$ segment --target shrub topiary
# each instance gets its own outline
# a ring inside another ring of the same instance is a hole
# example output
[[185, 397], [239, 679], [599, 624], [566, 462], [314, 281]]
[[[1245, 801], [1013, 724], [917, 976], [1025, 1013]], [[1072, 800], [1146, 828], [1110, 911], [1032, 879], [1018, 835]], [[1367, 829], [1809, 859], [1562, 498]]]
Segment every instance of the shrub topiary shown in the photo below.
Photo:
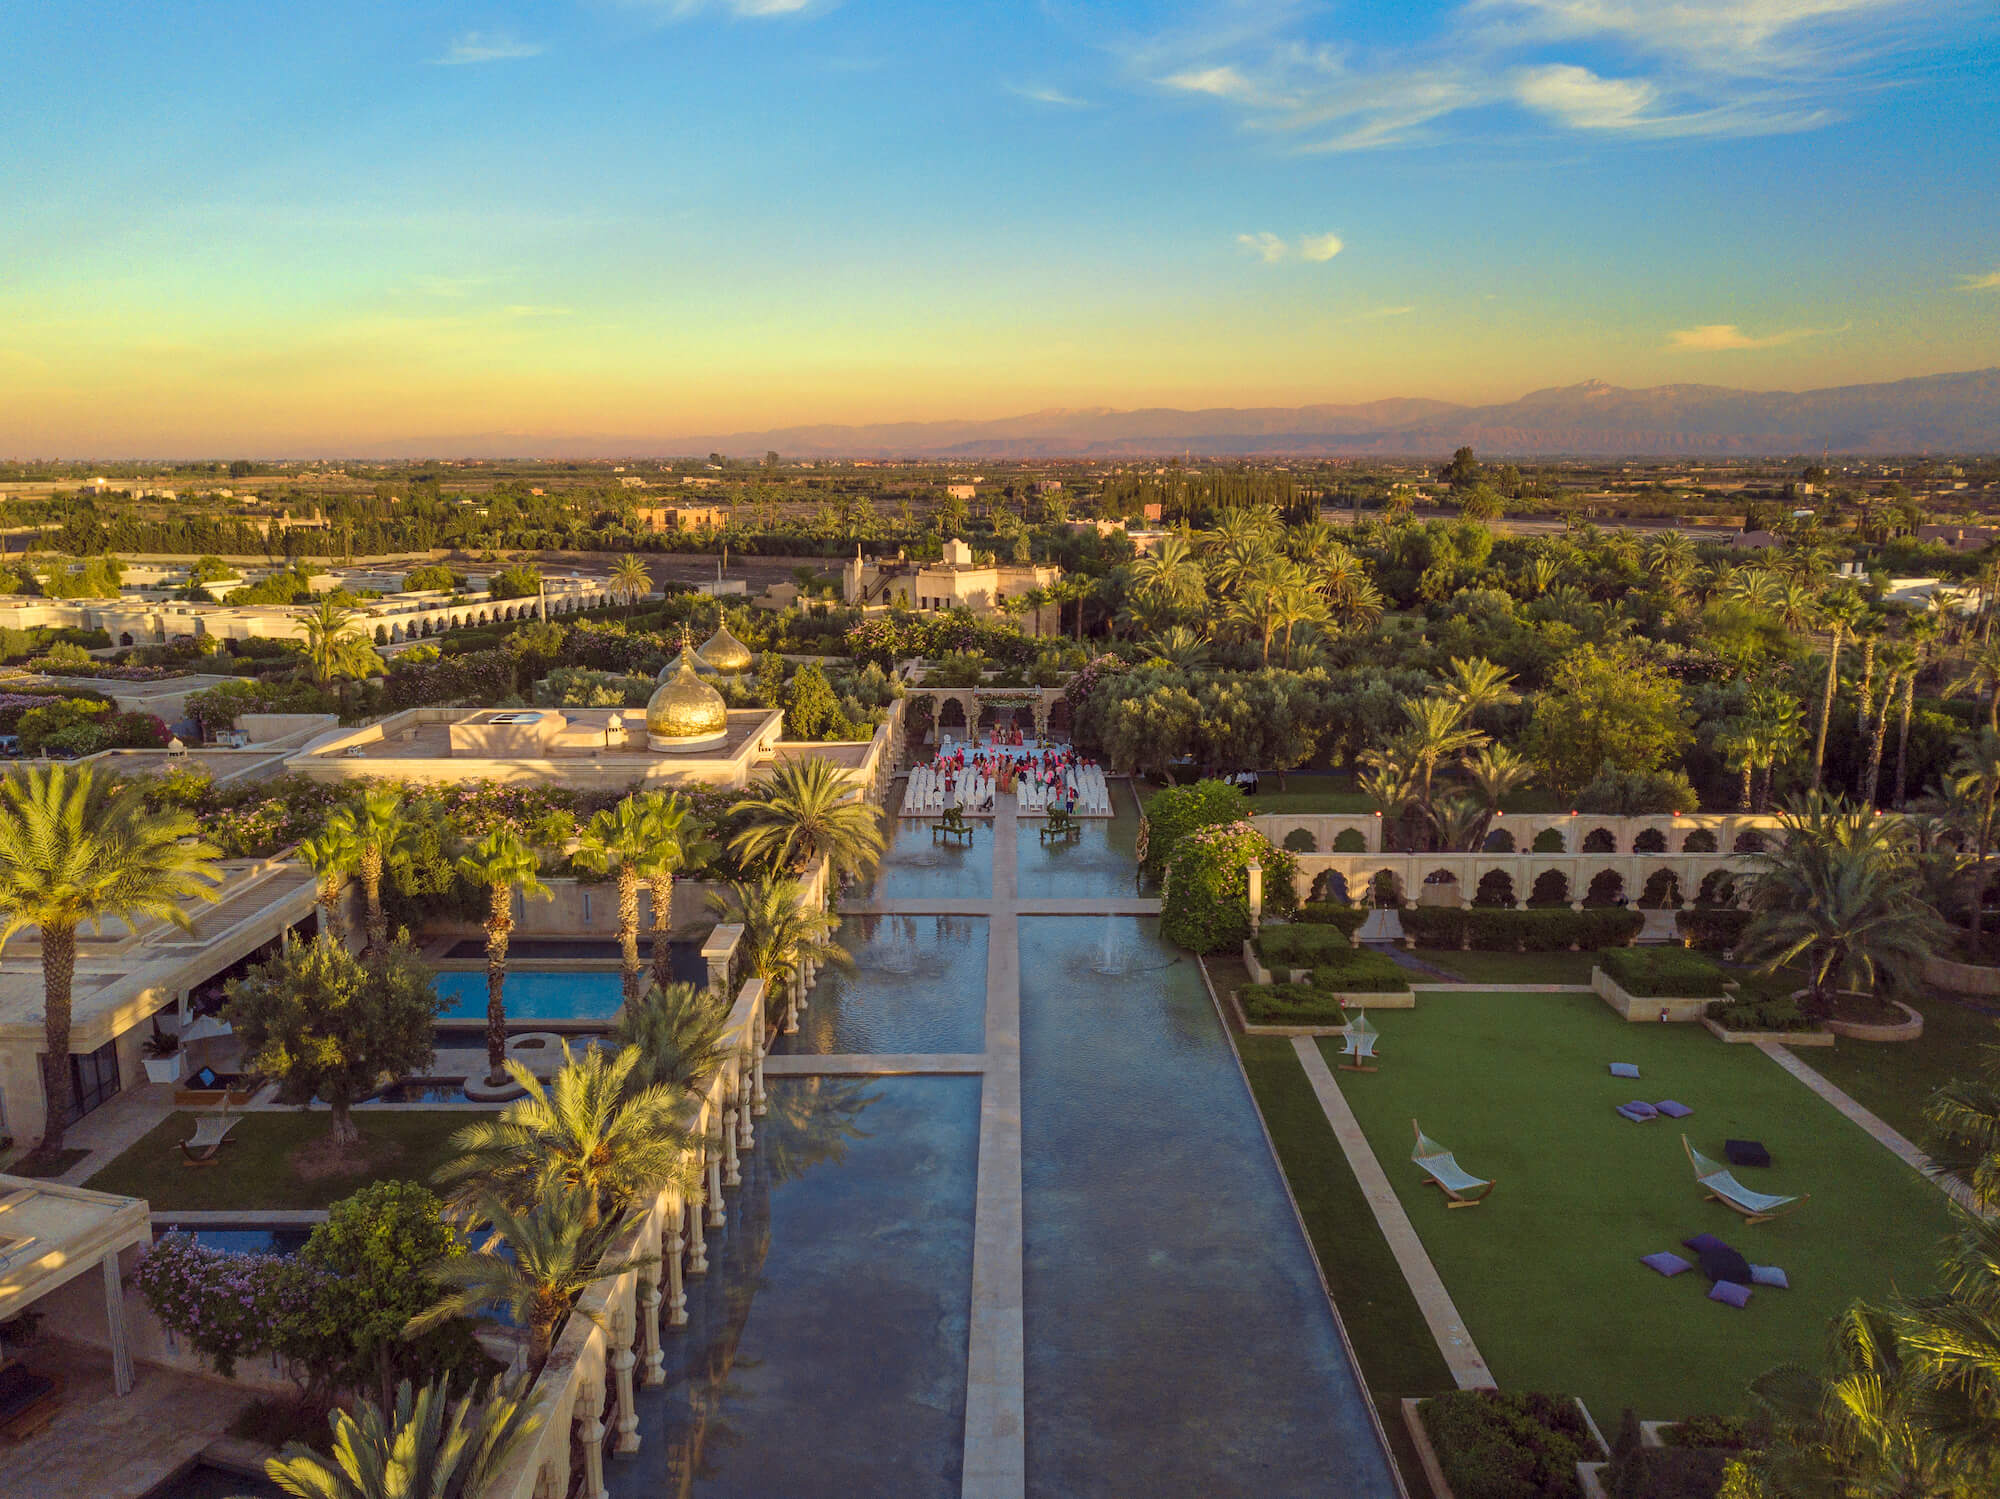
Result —
[[1706, 1017], [1729, 1031], [1808, 1031], [1815, 1028], [1815, 1023], [1790, 996], [1759, 997], [1747, 996], [1716, 1001], [1707, 1006]]
[[1367, 918], [1368, 911], [1364, 908], [1324, 901], [1302, 902], [1292, 918], [1294, 922], [1335, 927], [1350, 937]]
[[1579, 1493], [1575, 1464], [1601, 1457], [1574, 1400], [1542, 1393], [1504, 1393], [1492, 1390], [1461, 1390], [1426, 1399], [1419, 1408], [1426, 1432], [1436, 1452], [1447, 1483], [1457, 1499], [1571, 1499]]
[[1196, 828], [1185, 835], [1167, 870], [1162, 902], [1162, 934], [1168, 940], [1198, 953], [1212, 953], [1236, 946], [1250, 935], [1247, 866], [1254, 859], [1264, 867], [1264, 910], [1269, 915], [1284, 916], [1296, 909], [1296, 863], [1291, 854], [1280, 850], [1246, 821], [1221, 826]]
[[1390, 959], [1378, 953], [1349, 948], [1312, 967], [1312, 982], [1321, 989], [1336, 993], [1398, 993], [1410, 989], [1410, 975]]
[[1638, 997], [1717, 997], [1724, 994], [1724, 972], [1710, 959], [1686, 948], [1668, 947], [1610, 949], [1597, 955], [1598, 966], [1628, 994]]
[[1247, 817], [1244, 795], [1234, 783], [1205, 779], [1188, 786], [1170, 787], [1156, 794], [1147, 805], [1147, 852], [1142, 868], [1148, 877], [1158, 880], [1166, 873], [1182, 840], [1197, 828], [1236, 823]]
[[1247, 1023], [1273, 1025], [1338, 1025], [1343, 1017], [1341, 1006], [1328, 992], [1317, 985], [1280, 982], [1267, 985], [1248, 984], [1238, 990], [1238, 998]]

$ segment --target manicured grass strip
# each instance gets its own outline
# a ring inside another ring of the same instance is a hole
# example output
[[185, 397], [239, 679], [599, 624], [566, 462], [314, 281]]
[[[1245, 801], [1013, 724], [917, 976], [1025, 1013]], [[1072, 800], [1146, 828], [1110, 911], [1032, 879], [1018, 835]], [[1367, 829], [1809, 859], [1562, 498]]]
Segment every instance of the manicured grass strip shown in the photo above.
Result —
[[1237, 1038], [1244, 1068], [1372, 1393], [1389, 1413], [1398, 1398], [1454, 1388], [1453, 1380], [1395, 1258], [1382, 1235], [1288, 1038], [1245, 1036]]
[[[294, 1154], [323, 1142], [330, 1128], [327, 1113], [261, 1112], [244, 1114], [213, 1165], [189, 1167], [177, 1145], [194, 1134], [194, 1115], [179, 1112], [167, 1119], [85, 1183], [91, 1189], [146, 1199], [154, 1210], [202, 1211], [323, 1208], [380, 1178], [425, 1181], [451, 1153], [447, 1141], [456, 1130], [480, 1115], [462, 1111], [365, 1111], [354, 1114], [368, 1159], [359, 1169], [304, 1175]], [[307, 1151], [308, 1171], [318, 1151]]]
[[[1854, 1299], [1933, 1286], [1938, 1244], [1952, 1226], [1946, 1198], [1752, 1047], [1726, 1046], [1695, 1025], [1627, 1025], [1592, 995], [1461, 992], [1423, 994], [1415, 1011], [1377, 1011], [1379, 1072], [1334, 1072], [1500, 1386], [1580, 1394], [1604, 1424], [1629, 1405], [1650, 1419], [1742, 1410], [1748, 1380], [1776, 1364], [1815, 1356], [1831, 1318]], [[1725, 1138], [1759, 1138], [1771, 1148], [1775, 1167], [1738, 1173], [1758, 1191], [1813, 1194], [1789, 1217], [1752, 1227], [1720, 1205], [1703, 1201], [1679, 1141], [1683, 1130], [1698, 1148], [1719, 1159]], [[1783, 1266], [1794, 1289], [1759, 1290], [1743, 1312], [1706, 1300], [1707, 1281], [1697, 1272], [1663, 1280], [1636, 1262], [1702, 1231], [1719, 1235], [1753, 1262]], [[1468, 1170], [1498, 1183], [1480, 1207], [1449, 1212], [1408, 1161], [1413, 1117]], [[1679, 1099], [1696, 1111], [1687, 1121], [1630, 1124], [1612, 1111], [1617, 1102]], [[1637, 1083], [1608, 1076], [1609, 1061], [1638, 1063]]]
[[1976, 1076], [1988, 1060], [1981, 1049], [2000, 1045], [2000, 1021], [1948, 996], [1933, 994], [1912, 1004], [1924, 1015], [1924, 1033], [1913, 1042], [1871, 1043], [1840, 1039], [1833, 1048], [1801, 1050], [1798, 1054], [1807, 1064], [1918, 1145], [1924, 1144], [1924, 1108], [1934, 1090], [1956, 1079]]
[[[1596, 955], [1592, 952], [1566, 952], [1514, 953], [1416, 948], [1414, 955], [1471, 983], [1514, 984], [1588, 984]], [[1413, 982], [1427, 982], [1425, 978], [1413, 976]]]

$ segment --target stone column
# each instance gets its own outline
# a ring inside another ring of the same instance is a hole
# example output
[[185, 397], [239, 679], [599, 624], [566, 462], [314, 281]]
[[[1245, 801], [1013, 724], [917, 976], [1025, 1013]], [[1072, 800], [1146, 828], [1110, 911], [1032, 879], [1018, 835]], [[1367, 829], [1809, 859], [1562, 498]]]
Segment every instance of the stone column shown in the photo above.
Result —
[[759, 1116], [766, 1114], [768, 1109], [768, 1098], [765, 1081], [765, 1052], [761, 1029], [753, 1041], [751, 1112]]
[[739, 1118], [747, 1117], [747, 1112], [733, 1104], [723, 1110], [722, 1121], [722, 1135], [724, 1170], [723, 1185], [730, 1188], [739, 1187], [741, 1183], [739, 1143]]
[[574, 1423], [583, 1458], [583, 1475], [581, 1499], [609, 1499], [603, 1480], [603, 1441], [606, 1431], [602, 1421], [603, 1392], [586, 1385], [578, 1394], [578, 1411]]
[[637, 1360], [628, 1339], [621, 1337], [611, 1355], [611, 1367], [613, 1371], [618, 1409], [614, 1453], [618, 1455], [628, 1455], [637, 1451], [641, 1444], [638, 1431], [639, 1423], [635, 1402], [633, 1370]]
[[716, 1142], [711, 1141], [706, 1148], [706, 1171], [707, 1227], [719, 1228], [725, 1225], [727, 1219], [722, 1200], [723, 1172], [721, 1152]]
[[660, 1324], [660, 1308], [662, 1296], [655, 1269], [650, 1272], [641, 1270], [637, 1294], [638, 1314], [641, 1342], [641, 1366], [640, 1382], [648, 1388], [664, 1382], [663, 1364], [664, 1360]]
[[682, 1231], [687, 1209], [685, 1200], [677, 1196], [675, 1205], [668, 1215], [663, 1252], [667, 1274], [666, 1287], [667, 1325], [675, 1330], [684, 1327], [687, 1319], [683, 1256], [687, 1244]]
[[[706, 1274], [708, 1267], [703, 1220], [703, 1204], [704, 1186], [698, 1184], [688, 1202], [688, 1220], [690, 1228], [690, 1255], [687, 1271], [690, 1275]], [[707, 1172], [705, 1163], [701, 1169], [697, 1182], [705, 1184]], [[703, 1145], [704, 1163], [707, 1153], [705, 1139]]]

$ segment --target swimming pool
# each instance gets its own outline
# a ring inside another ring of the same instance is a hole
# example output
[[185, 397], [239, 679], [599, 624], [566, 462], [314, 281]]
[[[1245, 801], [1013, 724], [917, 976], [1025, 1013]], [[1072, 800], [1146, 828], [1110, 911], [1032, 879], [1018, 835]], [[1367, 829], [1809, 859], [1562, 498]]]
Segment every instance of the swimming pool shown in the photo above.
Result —
[[170, 1233], [187, 1234], [203, 1247], [235, 1253], [291, 1256], [303, 1248], [313, 1230], [308, 1226], [247, 1226], [235, 1227], [189, 1226], [166, 1224], [155, 1227], [155, 1239]]
[[[606, 1022], [614, 1018], [622, 1006], [622, 982], [620, 973], [605, 971], [552, 971], [510, 968], [504, 980], [503, 1001], [510, 1025], [529, 1022], [572, 1021]], [[448, 1003], [438, 1017], [441, 1024], [484, 1023], [487, 1004], [487, 975], [483, 970], [439, 972], [436, 976], [436, 992]]]
[[[619, 960], [623, 954], [616, 939], [598, 938], [517, 938], [508, 943], [509, 962], [560, 960]], [[673, 980], [704, 986], [708, 978], [707, 963], [701, 958], [702, 941], [670, 941], [670, 972]], [[469, 939], [456, 942], [444, 956], [453, 960], [484, 960], [485, 945], [482, 939]], [[641, 933], [638, 943], [639, 956], [650, 965], [651, 937]]]

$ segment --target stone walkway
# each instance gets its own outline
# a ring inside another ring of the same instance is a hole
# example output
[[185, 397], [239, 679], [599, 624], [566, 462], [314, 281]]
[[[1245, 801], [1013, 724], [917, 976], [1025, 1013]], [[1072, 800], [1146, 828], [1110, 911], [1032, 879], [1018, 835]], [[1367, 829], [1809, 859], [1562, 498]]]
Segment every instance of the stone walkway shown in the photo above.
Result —
[[1803, 1061], [1792, 1050], [1778, 1043], [1758, 1042], [1758, 1049], [1964, 1208], [1977, 1213], [1978, 1208], [1969, 1189], [1962, 1182], [1936, 1172], [1930, 1158], [1910, 1140]]
[[1292, 1044], [1328, 1121], [1419, 1306], [1421, 1312], [1459, 1388], [1497, 1388], [1497, 1384], [1474, 1343], [1405, 1210], [1314, 1040], [1300, 1037]]

